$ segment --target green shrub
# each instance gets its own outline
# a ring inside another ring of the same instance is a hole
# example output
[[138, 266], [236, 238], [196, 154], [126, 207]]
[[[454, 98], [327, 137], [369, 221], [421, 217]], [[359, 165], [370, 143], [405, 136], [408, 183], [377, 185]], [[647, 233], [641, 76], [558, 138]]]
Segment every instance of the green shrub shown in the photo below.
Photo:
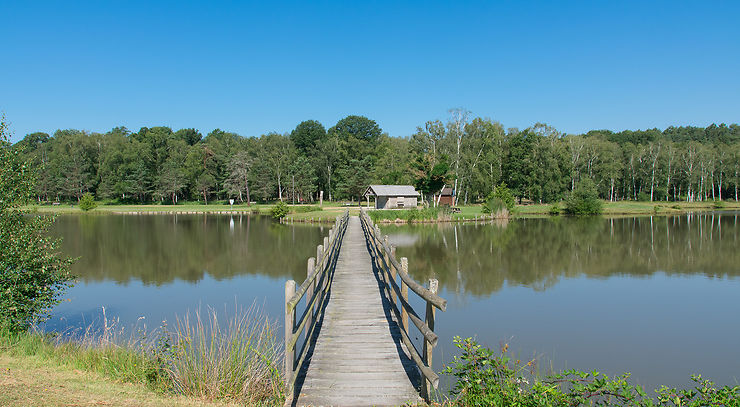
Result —
[[650, 194], [646, 192], [640, 192], [637, 196], [637, 201], [643, 202], [647, 202], [650, 201]]
[[498, 197], [493, 196], [493, 193], [491, 193], [483, 204], [481, 209], [483, 213], [488, 214], [492, 214], [497, 213], [503, 210], [507, 210], [506, 205], [503, 200]]
[[288, 205], [281, 201], [280, 200], [271, 210], [271, 214], [274, 219], [281, 219], [285, 217], [289, 212], [289, 208]]
[[658, 403], [638, 385], [628, 383], [629, 373], [620, 376], [610, 377], [597, 371], [589, 372], [569, 370], [540, 379], [535, 374], [534, 360], [523, 362], [507, 356], [508, 345], [502, 346], [500, 355], [478, 344], [470, 338], [455, 337], [454, 342], [461, 352], [441, 373], [456, 377], [456, 383], [450, 393], [454, 398], [451, 404], [459, 406], [518, 406], [525, 407], [556, 406], [603, 406], [612, 405], [645, 407], [664, 406], [740, 406], [740, 386], [716, 388], [714, 383], [699, 376], [691, 376], [696, 387], [687, 390], [663, 387], [655, 391]]
[[558, 203], [554, 203], [549, 209], [549, 214], [555, 216], [559, 215], [561, 211], [560, 207]]
[[89, 211], [97, 207], [98, 206], [92, 194], [88, 192], [88, 193], [83, 194], [83, 195], [80, 200], [79, 207], [82, 211]]
[[598, 193], [592, 180], [588, 178], [583, 178], [576, 186], [574, 190], [567, 196], [565, 203], [565, 212], [572, 215], [596, 215], [601, 213], [603, 209], [603, 205], [601, 201], [598, 197]]
[[504, 206], [508, 212], [513, 212], [515, 205], [515, 198], [504, 182], [497, 186], [496, 186], [492, 192], [487, 196], [482, 207], [482, 212], [489, 214], [498, 213]]
[[27, 329], [34, 320], [44, 320], [48, 315], [51, 308], [59, 302], [60, 295], [70, 285], [73, 278], [69, 271], [71, 260], [64, 258], [57, 253], [58, 242], [49, 238], [47, 230], [53, 221], [53, 217], [33, 216], [24, 216], [26, 212], [20, 209], [33, 195], [35, 181], [34, 174], [29, 167], [21, 158], [18, 151], [12, 149], [7, 137], [5, 119], [0, 117], [0, 330], [21, 331]]

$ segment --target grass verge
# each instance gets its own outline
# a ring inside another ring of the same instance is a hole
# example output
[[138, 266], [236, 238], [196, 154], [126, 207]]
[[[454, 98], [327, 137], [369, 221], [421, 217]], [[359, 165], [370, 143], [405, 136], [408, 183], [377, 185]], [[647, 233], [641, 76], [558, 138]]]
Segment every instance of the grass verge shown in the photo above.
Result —
[[135, 407], [139, 406], [150, 407], [178, 406], [187, 407], [210, 407], [235, 406], [238, 404], [227, 402], [210, 402], [190, 397], [160, 394], [142, 385], [112, 380], [101, 373], [77, 369], [53, 359], [48, 359], [38, 355], [31, 356], [8, 353], [4, 351], [0, 353], [0, 406], [67, 406], [112, 405], [126, 407]]
[[[169, 405], [180, 399], [190, 402], [233, 402], [248, 406], [265, 406], [282, 405], [284, 398], [281, 373], [282, 357], [273, 324], [253, 306], [247, 309], [237, 308], [225, 319], [213, 309], [202, 312], [189, 313], [179, 319], [173, 330], [164, 326], [154, 331], [136, 330], [133, 334], [124, 335], [115, 322], [104, 320], [102, 329], [96, 330], [89, 327], [82, 332], [70, 332], [63, 334], [46, 334], [38, 331], [15, 333], [0, 331], [0, 357], [19, 366], [26, 364], [40, 368], [55, 369], [60, 372], [56, 380], [60, 383], [73, 372], [105, 378], [109, 381], [132, 384], [140, 392], [159, 393], [161, 397], [174, 397]], [[34, 377], [18, 372], [7, 378], [8, 382], [26, 383]], [[4, 364], [0, 364], [0, 368], [6, 372], [17, 372]], [[82, 391], [72, 380], [70, 391]], [[47, 383], [40, 379], [38, 386]], [[60, 398], [60, 405], [66, 405]], [[22, 396], [15, 393], [14, 398]]]

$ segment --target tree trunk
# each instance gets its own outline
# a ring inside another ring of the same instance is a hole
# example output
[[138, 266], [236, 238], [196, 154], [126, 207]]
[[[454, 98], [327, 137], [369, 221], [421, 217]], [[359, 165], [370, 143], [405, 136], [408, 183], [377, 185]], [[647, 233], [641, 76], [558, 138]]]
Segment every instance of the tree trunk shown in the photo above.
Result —
[[251, 202], [250, 191], [248, 183], [248, 180], [245, 179], [246, 192], [247, 198], [247, 205], [250, 206], [251, 206]]
[[328, 193], [330, 203], [332, 201], [331, 182], [331, 168], [328, 164], [327, 167], [328, 185]]

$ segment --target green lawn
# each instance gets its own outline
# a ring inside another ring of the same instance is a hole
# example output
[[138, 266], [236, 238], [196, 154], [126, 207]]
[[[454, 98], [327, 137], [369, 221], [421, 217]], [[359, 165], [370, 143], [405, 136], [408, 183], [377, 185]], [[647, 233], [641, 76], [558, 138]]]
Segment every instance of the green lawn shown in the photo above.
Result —
[[[273, 204], [234, 205], [212, 204], [206, 205], [189, 203], [174, 205], [100, 205], [87, 213], [94, 214], [125, 213], [143, 213], [152, 212], [156, 213], [187, 212], [206, 213], [234, 211], [252, 213], [269, 214]], [[619, 201], [617, 202], [604, 202], [604, 215], [636, 215], [661, 214], [673, 214], [694, 211], [716, 210], [715, 204], [711, 202], [649, 202]], [[348, 205], [343, 203], [325, 202], [321, 208], [316, 205], [288, 205], [292, 212], [286, 216], [286, 221], [305, 222], [327, 222], [343, 214], [345, 210], [349, 210], [351, 215], [359, 214], [359, 208], [356, 204]], [[84, 213], [76, 205], [63, 204], [59, 205], [29, 205], [25, 209], [35, 212], [42, 213], [77, 214]], [[552, 204], [534, 204], [530, 205], [517, 205], [515, 215], [520, 217], [548, 215]], [[470, 220], [483, 215], [480, 205], [467, 205], [459, 207], [461, 211], [452, 216], [457, 220]], [[740, 210], [740, 203], [733, 201], [722, 201], [722, 210]], [[560, 209], [564, 204], [559, 203]]]
[[[667, 202], [663, 201], [647, 202], [625, 201], [619, 201], [615, 202], [604, 202], [604, 215], [637, 215], [660, 214], [673, 214], [694, 211], [700, 211], [717, 210], [713, 202]], [[535, 205], [517, 206], [516, 211], [517, 215], [521, 216], [534, 215], [548, 215], [552, 204], [533, 204]], [[722, 201], [723, 210], [740, 210], [740, 203], [733, 201]], [[565, 204], [560, 202], [561, 211]]]

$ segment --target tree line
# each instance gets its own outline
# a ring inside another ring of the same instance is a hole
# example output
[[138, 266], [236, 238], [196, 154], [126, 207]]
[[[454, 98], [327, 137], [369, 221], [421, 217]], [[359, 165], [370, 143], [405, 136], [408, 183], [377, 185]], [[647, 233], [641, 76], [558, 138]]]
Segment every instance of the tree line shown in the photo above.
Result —
[[79, 130], [58, 130], [52, 135], [39, 132], [29, 134], [13, 146], [39, 171], [35, 192], [38, 201], [77, 201], [88, 191], [100, 199], [130, 203], [226, 200], [232, 198], [240, 202], [268, 201], [317, 202], [321, 190], [328, 200], [359, 200], [368, 184], [412, 184], [427, 198], [446, 184], [452, 186], [461, 204], [480, 202], [499, 184], [505, 183], [518, 199], [544, 203], [562, 200], [583, 177], [593, 180], [601, 198], [609, 200], [686, 200], [738, 199], [740, 176], [740, 126], [720, 124], [703, 127], [686, 126], [632, 131], [595, 130], [572, 136], [540, 122], [526, 129], [508, 128], [490, 118], [474, 117], [464, 109], [451, 109], [448, 121], [426, 121], [409, 137], [391, 137], [372, 119], [351, 114], [327, 129], [316, 120], [303, 121], [288, 134], [270, 133], [252, 138], [217, 129], [204, 136], [193, 128], [174, 131], [168, 127], [143, 127], [137, 133], [119, 126], [104, 134]]

